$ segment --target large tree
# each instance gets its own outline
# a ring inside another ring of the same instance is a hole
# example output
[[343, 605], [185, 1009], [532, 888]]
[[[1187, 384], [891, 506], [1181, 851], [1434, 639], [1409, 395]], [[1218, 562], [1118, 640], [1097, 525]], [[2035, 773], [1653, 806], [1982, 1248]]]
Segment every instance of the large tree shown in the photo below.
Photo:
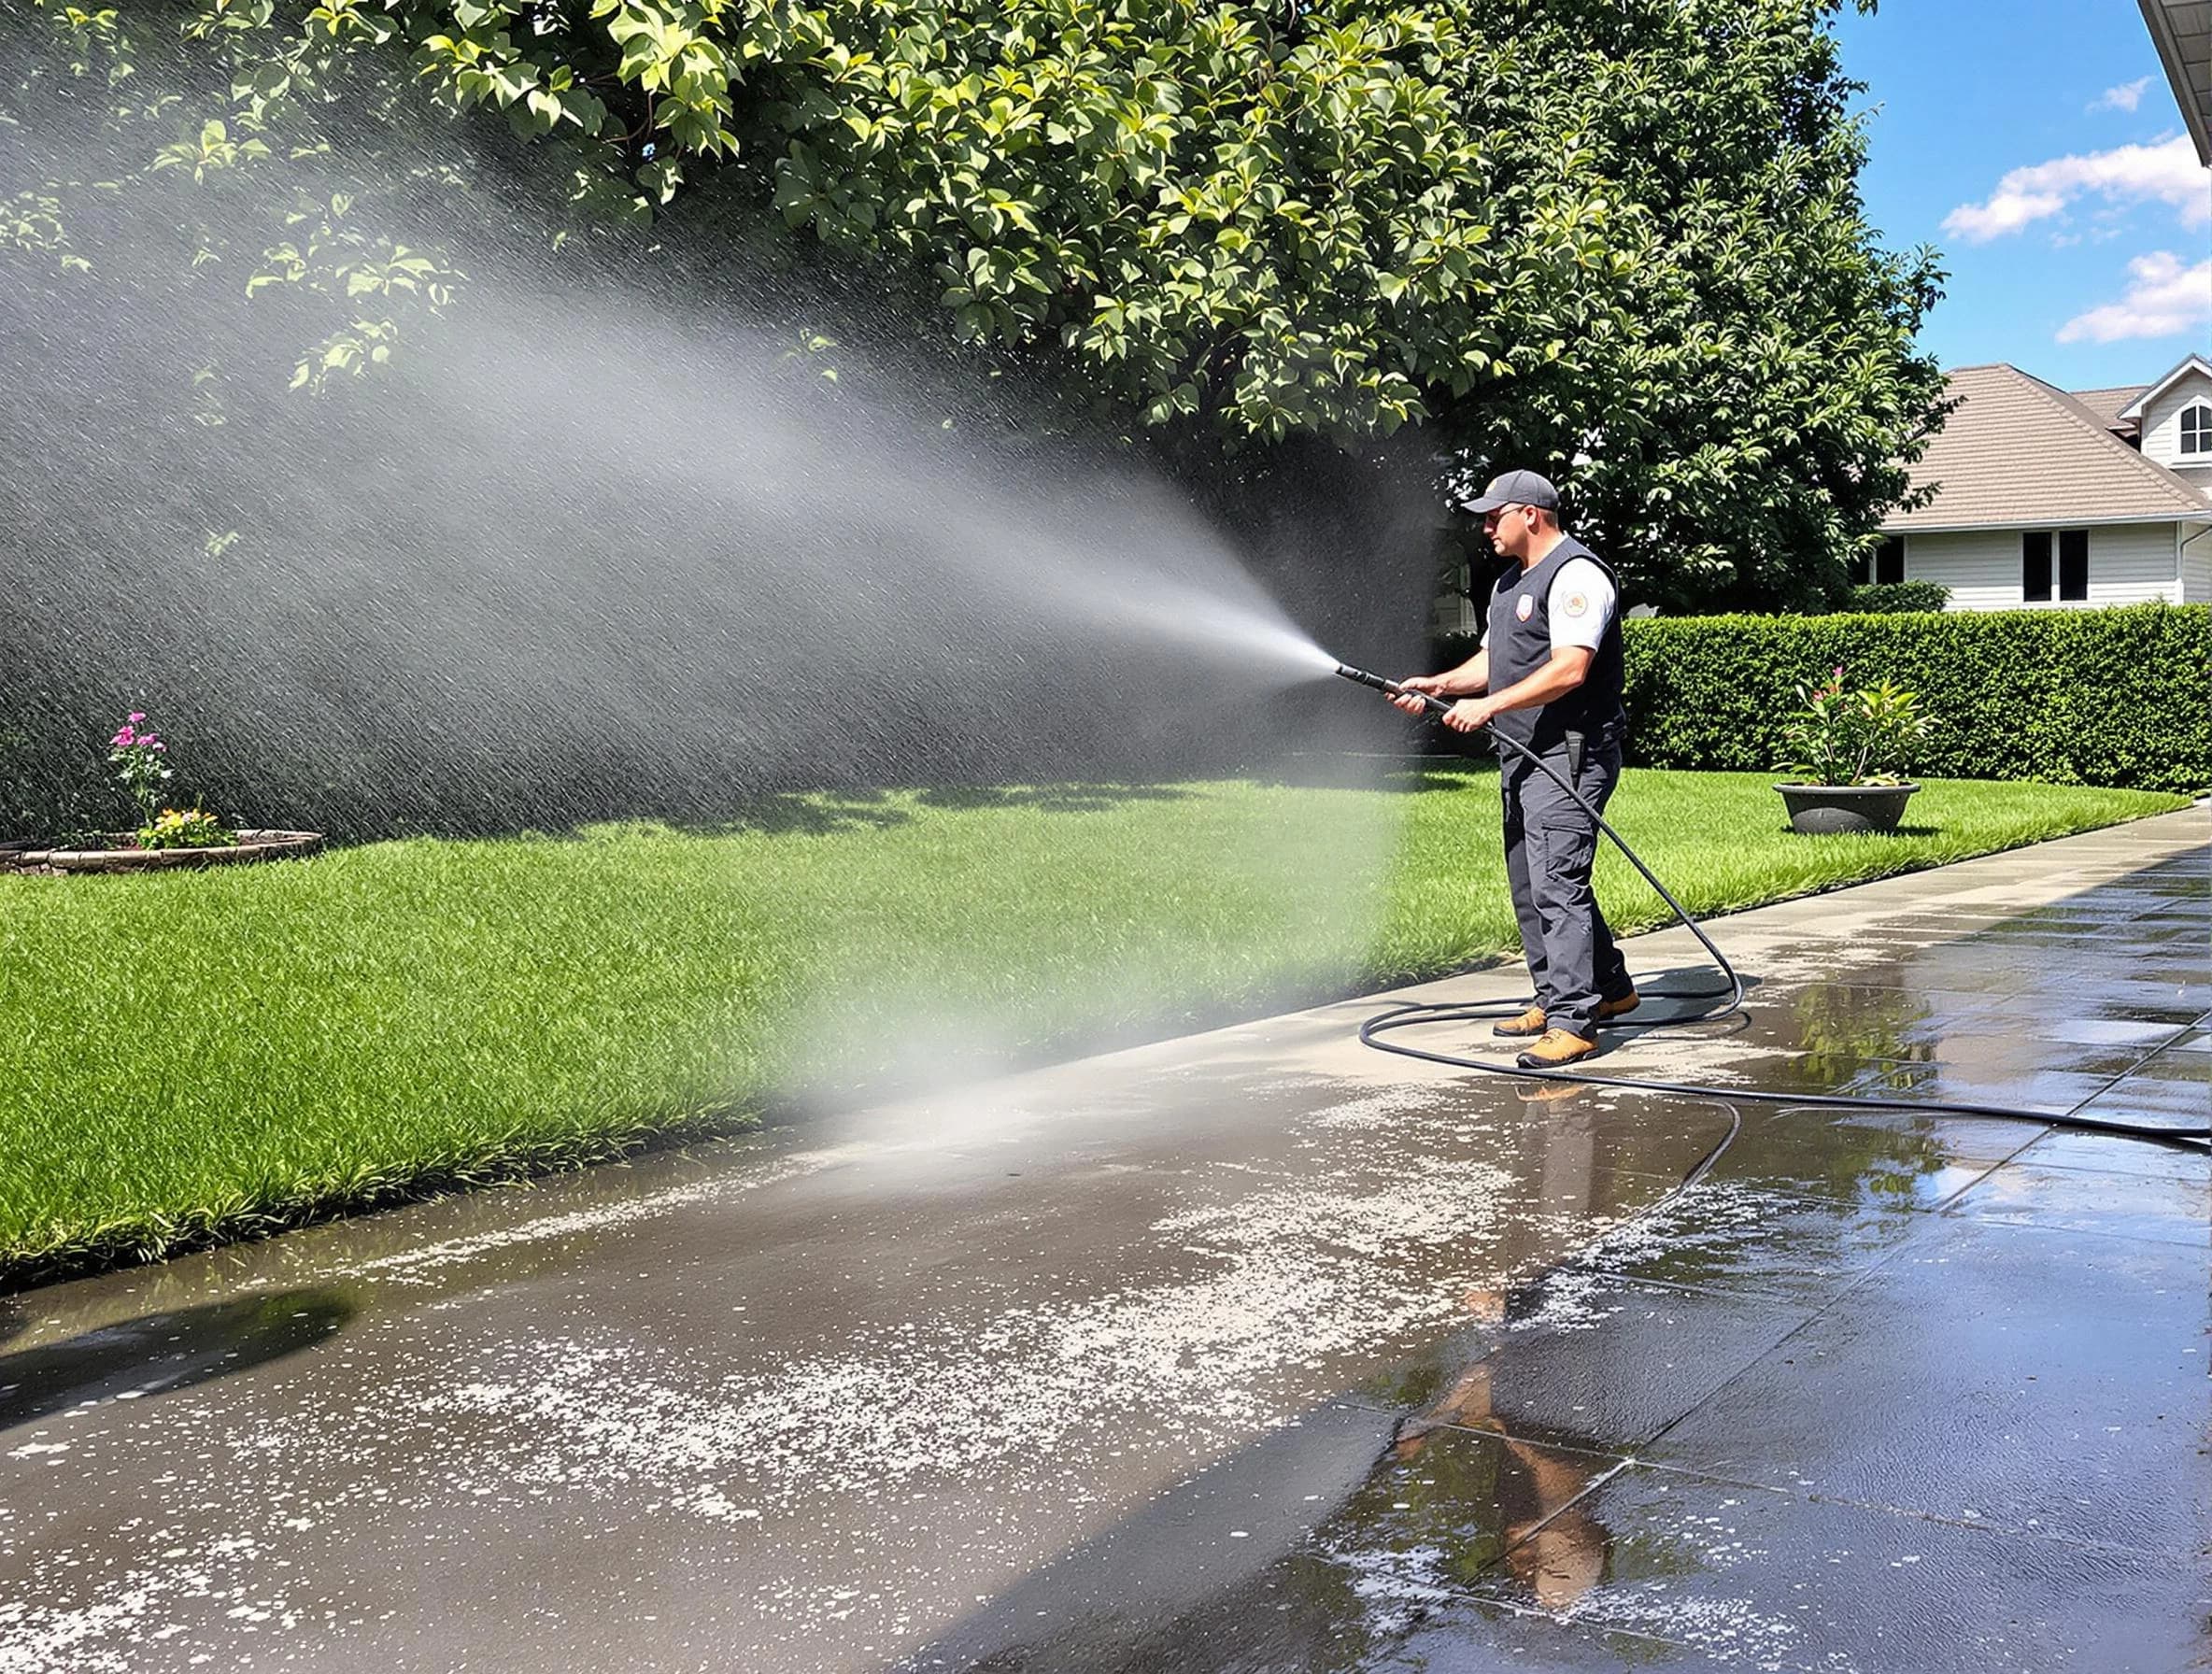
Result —
[[1538, 462], [1573, 484], [1576, 517], [1621, 566], [1632, 594], [1675, 609], [1816, 607], [1839, 599], [1849, 560], [1908, 489], [1907, 464], [1943, 412], [1941, 371], [1912, 342], [1941, 279], [1932, 251], [1886, 252], [1866, 222], [1856, 183], [1865, 146], [1824, 20], [1835, 7], [1810, 0], [1468, 0], [1482, 36], [1502, 46], [1460, 66], [1459, 106], [1482, 114], [1503, 165], [1542, 172], [1567, 149], [1615, 206], [1615, 244], [1632, 252], [1620, 312], [1563, 319], [1572, 351], [1436, 404], [1435, 428], [1467, 451], [1470, 475], [1507, 462]]
[[[50, 37], [7, 110], [19, 185], [0, 238], [58, 283], [166, 259], [185, 284], [228, 286], [243, 306], [291, 309], [302, 345], [282, 379], [306, 400], [331, 377], [370, 372], [402, 342], [411, 310], [445, 305], [466, 263], [404, 235], [410, 193], [496, 191], [475, 151], [398, 158], [385, 135], [407, 77], [454, 106], [491, 108], [559, 160], [562, 219], [642, 227], [698, 251], [738, 233], [750, 261], [766, 234], [862, 273], [981, 359], [1042, 363], [1060, 389], [1110, 422], [1172, 450], [1317, 435], [1349, 445], [1423, 422], [1446, 476], [1515, 461], [1551, 466], [1574, 487], [1577, 515], [1621, 560], [1632, 595], [1672, 606], [1808, 604], [1840, 592], [1847, 560], [1905, 488], [1899, 464], [1937, 413], [1938, 374], [1911, 346], [1936, 278], [1929, 260], [1881, 251], [1855, 195], [1862, 148], [1825, 23], [1835, 0], [1279, 0], [1265, 6], [1101, 0], [215, 0], [105, 11], [34, 0]], [[134, 194], [169, 193], [183, 243], [163, 252], [98, 233]], [[63, 116], [101, 124], [121, 163], [101, 180], [69, 173], [67, 142], [39, 143]], [[186, 186], [269, 203], [265, 241], [233, 217], [194, 221]], [[149, 44], [185, 44], [158, 86], [132, 73]], [[378, 153], [354, 191], [325, 190], [359, 151]]]

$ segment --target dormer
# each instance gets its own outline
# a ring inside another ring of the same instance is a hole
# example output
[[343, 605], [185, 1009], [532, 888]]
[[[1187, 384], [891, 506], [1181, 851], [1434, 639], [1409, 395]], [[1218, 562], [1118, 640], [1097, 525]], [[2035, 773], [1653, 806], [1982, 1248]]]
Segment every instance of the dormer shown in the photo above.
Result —
[[2117, 414], [2119, 420], [2134, 426], [2144, 456], [2201, 485], [2212, 482], [2212, 363], [2192, 353]]

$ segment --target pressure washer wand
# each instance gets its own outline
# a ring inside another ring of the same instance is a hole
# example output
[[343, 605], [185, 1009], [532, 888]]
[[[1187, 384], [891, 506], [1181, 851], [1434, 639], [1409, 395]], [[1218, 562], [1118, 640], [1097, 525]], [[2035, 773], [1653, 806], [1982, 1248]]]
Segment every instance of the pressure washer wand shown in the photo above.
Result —
[[1437, 714], [1448, 713], [1453, 705], [1448, 702], [1429, 693], [1411, 693], [1401, 685], [1372, 673], [1339, 663], [1334, 671], [1337, 675], [1357, 684], [1368, 687], [1393, 698], [1405, 695], [1418, 695], [1429, 710]]

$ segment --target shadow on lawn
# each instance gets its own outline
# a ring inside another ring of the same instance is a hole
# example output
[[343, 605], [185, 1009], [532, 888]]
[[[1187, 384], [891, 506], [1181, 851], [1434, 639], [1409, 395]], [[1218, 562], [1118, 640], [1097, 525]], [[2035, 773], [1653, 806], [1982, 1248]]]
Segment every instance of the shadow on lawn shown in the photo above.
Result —
[[1078, 783], [1037, 786], [931, 786], [904, 794], [881, 789], [849, 793], [780, 792], [747, 803], [725, 821], [692, 829], [714, 834], [744, 832], [816, 835], [864, 829], [887, 829], [913, 822], [915, 806], [936, 810], [1030, 809], [1050, 813], [1093, 813], [1133, 802], [1170, 802], [1188, 800], [1192, 793], [1179, 787], [1140, 784]]
[[96, 1328], [58, 1343], [0, 1355], [0, 1432], [92, 1401], [121, 1397], [146, 1397], [222, 1378], [312, 1346], [339, 1331], [357, 1312], [353, 1300], [332, 1289], [311, 1288], [250, 1296], [243, 1299], [160, 1312]]
[[1292, 788], [1362, 789], [1405, 794], [1495, 785], [1497, 769], [1495, 757], [1441, 755], [1422, 757], [1382, 756], [1314, 752], [1292, 757], [1244, 775], [1257, 785]]

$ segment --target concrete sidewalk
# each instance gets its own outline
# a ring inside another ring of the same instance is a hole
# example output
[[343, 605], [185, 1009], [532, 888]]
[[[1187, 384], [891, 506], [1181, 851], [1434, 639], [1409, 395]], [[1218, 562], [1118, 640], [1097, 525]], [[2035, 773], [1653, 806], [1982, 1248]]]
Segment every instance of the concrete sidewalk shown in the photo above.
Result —
[[[2009, 1122], [1724, 1104], [1465, 1076], [1360, 1048], [1370, 998], [774, 1133], [373, 1218], [14, 1298], [0, 1325], [0, 1671], [218, 1668], [1302, 1670], [1646, 1667], [2183, 1670], [2205, 1657], [2212, 1185], [2201, 1156]], [[1617, 1037], [1606, 1071], [1736, 1085], [1981, 1099], [2202, 1124], [2212, 1102], [2206, 816], [2195, 811], [1721, 920], [1715, 937], [1755, 982], [1749, 1022], [1705, 1039]], [[1677, 931], [1629, 943], [1634, 971], [1688, 971], [1695, 945]], [[1487, 998], [1520, 991], [1508, 971], [1430, 985], [1407, 999]], [[1743, 1130], [1699, 1187], [1662, 1202], [1739, 1117]]]

